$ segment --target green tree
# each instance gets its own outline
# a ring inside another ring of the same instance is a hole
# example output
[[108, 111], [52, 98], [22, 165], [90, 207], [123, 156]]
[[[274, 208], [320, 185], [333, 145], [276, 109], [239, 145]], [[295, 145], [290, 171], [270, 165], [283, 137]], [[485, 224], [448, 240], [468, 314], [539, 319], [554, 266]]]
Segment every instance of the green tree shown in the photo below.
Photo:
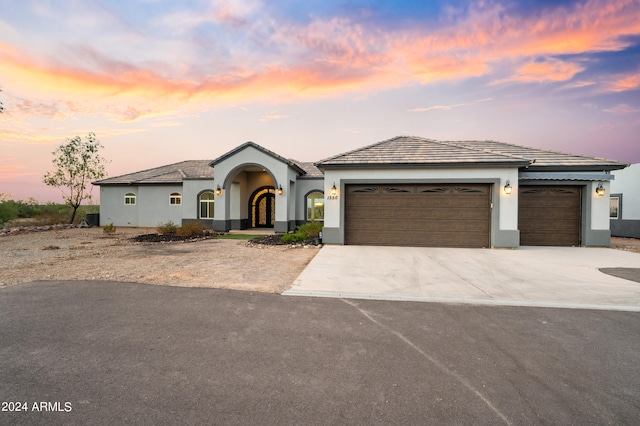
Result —
[[70, 224], [74, 221], [77, 211], [83, 200], [91, 198], [91, 191], [87, 189], [93, 179], [102, 179], [106, 174], [105, 169], [106, 160], [98, 152], [104, 147], [96, 138], [94, 133], [90, 133], [83, 139], [79, 136], [67, 140], [67, 143], [61, 145], [52, 153], [54, 156], [53, 163], [56, 169], [52, 172], [47, 172], [43, 178], [43, 182], [47, 185], [60, 188], [64, 202], [73, 209]]

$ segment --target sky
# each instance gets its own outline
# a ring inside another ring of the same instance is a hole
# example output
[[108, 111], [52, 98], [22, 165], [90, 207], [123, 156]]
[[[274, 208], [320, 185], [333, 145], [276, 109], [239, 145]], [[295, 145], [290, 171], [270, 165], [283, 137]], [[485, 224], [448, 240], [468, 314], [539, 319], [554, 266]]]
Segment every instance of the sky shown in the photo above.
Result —
[[109, 177], [187, 160], [213, 159], [250, 140], [283, 156], [301, 161], [314, 161], [400, 135], [410, 135], [441, 140], [489, 140], [634, 163], [640, 163], [640, 0], [526, 0], [520, 1], [386, 0], [233, 0], [211, 1], [127, 0], [30, 1], [0, 0], [0, 98], [5, 110], [0, 116], [0, 192], [23, 200], [32, 197], [42, 202], [61, 201], [59, 190], [43, 185], [42, 176], [52, 169], [53, 150], [70, 138], [93, 132], [102, 144]]

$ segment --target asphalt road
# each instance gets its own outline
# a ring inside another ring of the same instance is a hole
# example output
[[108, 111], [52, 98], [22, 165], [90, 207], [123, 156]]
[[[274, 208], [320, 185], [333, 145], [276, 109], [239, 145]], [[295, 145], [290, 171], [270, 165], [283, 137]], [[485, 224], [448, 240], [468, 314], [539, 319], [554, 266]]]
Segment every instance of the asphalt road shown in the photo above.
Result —
[[[211, 289], [182, 288], [107, 282], [36, 282], [0, 289], [0, 424], [475, 424], [637, 424], [640, 414], [640, 317], [639, 313], [539, 308], [469, 306], [428, 303], [307, 298]], [[18, 405], [27, 411], [12, 412]]]

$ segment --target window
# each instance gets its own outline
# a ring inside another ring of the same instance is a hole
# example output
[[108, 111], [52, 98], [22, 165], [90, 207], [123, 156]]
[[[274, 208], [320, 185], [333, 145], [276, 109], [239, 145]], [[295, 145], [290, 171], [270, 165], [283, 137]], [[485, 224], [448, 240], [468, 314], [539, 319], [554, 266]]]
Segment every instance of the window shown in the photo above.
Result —
[[170, 204], [173, 205], [181, 205], [181, 199], [182, 197], [180, 193], [175, 192], [170, 194]]
[[308, 221], [324, 221], [324, 194], [320, 192], [313, 192], [307, 195], [307, 213], [306, 217]]
[[203, 219], [214, 219], [214, 192], [205, 192], [200, 195], [199, 199], [200, 211], [199, 217]]
[[619, 219], [620, 198], [612, 196], [611, 198], [610, 196], [610, 218], [613, 219]]
[[136, 195], [133, 193], [126, 193], [124, 197], [124, 204], [127, 205], [135, 205], [136, 203]]

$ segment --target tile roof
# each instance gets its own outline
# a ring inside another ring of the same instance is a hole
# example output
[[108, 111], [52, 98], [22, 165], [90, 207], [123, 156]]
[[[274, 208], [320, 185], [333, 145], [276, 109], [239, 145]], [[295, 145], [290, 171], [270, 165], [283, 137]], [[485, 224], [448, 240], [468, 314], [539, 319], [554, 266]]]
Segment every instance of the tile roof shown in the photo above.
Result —
[[494, 141], [463, 141], [454, 143], [477, 149], [489, 150], [493, 152], [525, 158], [531, 161], [528, 169], [532, 170], [549, 168], [554, 169], [571, 168], [575, 167], [581, 169], [588, 168], [596, 170], [614, 170], [623, 168], [628, 166], [628, 164], [612, 160], [600, 158], [571, 154], [548, 150], [532, 148]]
[[322, 178], [324, 175], [321, 170], [317, 168], [313, 162], [302, 162], [290, 159], [290, 161], [294, 163], [301, 169], [306, 173], [300, 176], [304, 178]]
[[96, 185], [135, 184], [179, 183], [189, 179], [212, 179], [214, 175], [214, 170], [209, 165], [210, 160], [189, 160], [181, 162], [150, 169], [114, 177], [108, 178], [95, 182]]
[[406, 165], [411, 166], [500, 166], [525, 167], [531, 169], [560, 170], [574, 168], [594, 170], [625, 168], [626, 164], [615, 161], [567, 154], [492, 141], [439, 141], [412, 136], [399, 136], [325, 159], [315, 163], [320, 168], [346, 167], [353, 166], [363, 167], [398, 166]]

